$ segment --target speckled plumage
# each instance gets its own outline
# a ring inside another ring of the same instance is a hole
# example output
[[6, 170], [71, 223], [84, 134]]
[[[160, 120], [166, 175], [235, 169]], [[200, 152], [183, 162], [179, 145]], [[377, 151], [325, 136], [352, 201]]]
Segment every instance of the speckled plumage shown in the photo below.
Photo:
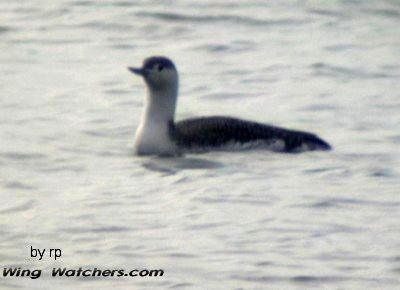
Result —
[[213, 148], [223, 147], [228, 144], [233, 143], [243, 144], [253, 142], [264, 141], [267, 146], [272, 142], [277, 141], [283, 141], [283, 149], [277, 151], [290, 152], [296, 152], [306, 150], [330, 150], [330, 145], [312, 133], [305, 132], [286, 129], [259, 123], [230, 117], [218, 116], [206, 117], [183, 120], [175, 124], [173, 133], [179, 147], [186, 149], [199, 147], [208, 148]]

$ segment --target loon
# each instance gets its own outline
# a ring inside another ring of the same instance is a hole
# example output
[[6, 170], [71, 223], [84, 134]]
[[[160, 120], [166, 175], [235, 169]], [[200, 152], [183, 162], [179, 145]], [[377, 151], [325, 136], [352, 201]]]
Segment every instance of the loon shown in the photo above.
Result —
[[287, 129], [251, 121], [230, 117], [216, 116], [193, 118], [175, 122], [174, 118], [178, 94], [178, 72], [173, 62], [165, 56], [155, 56], [144, 59], [142, 67], [128, 67], [128, 70], [137, 75], [142, 76], [147, 86], [148, 93], [146, 98], [144, 112], [135, 136], [134, 145], [135, 155], [164, 155], [168, 156], [179, 155], [185, 152], [203, 152], [228, 149], [238, 145], [244, 148], [263, 148], [275, 151], [293, 153], [314, 150], [330, 150], [331, 146], [314, 134], [305, 132]]

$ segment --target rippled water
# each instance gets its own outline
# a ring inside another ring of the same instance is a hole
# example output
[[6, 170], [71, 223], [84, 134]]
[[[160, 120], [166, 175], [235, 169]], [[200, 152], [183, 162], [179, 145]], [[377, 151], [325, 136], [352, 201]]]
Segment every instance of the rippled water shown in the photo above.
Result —
[[[44, 269], [41, 279], [1, 278], [0, 284], [3, 289], [137, 289], [398, 289], [400, 281], [400, 154], [400, 3], [396, 1], [246, 1], [234, 4], [228, 1], [11, 1], [1, 0], [0, 5], [0, 69], [1, 73], [0, 90], [0, 255], [1, 267], [17, 266]], [[181, 91], [177, 119], [222, 113], [317, 133], [334, 146], [334, 151], [287, 155], [262, 151], [240, 152], [217, 152], [174, 159], [138, 158], [131, 155], [133, 136], [139, 120], [144, 92], [144, 83], [127, 72], [126, 66], [140, 64], [143, 58], [155, 54], [167, 55], [176, 62], [181, 76]], [[164, 276], [156, 278], [51, 278], [50, 269], [57, 266], [138, 269], [164, 269]], [[64, 255], [55, 262], [47, 258], [41, 261], [30, 258], [30, 245], [39, 248], [61, 248]]]

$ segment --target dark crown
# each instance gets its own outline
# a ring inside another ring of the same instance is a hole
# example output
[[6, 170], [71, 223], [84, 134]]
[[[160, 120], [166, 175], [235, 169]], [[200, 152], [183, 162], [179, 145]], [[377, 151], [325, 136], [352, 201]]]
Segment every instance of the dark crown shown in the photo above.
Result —
[[173, 62], [169, 59], [165, 57], [159, 56], [155, 56], [144, 59], [143, 68], [147, 69], [151, 69], [156, 65], [160, 65], [168, 69], [175, 69], [175, 66]]

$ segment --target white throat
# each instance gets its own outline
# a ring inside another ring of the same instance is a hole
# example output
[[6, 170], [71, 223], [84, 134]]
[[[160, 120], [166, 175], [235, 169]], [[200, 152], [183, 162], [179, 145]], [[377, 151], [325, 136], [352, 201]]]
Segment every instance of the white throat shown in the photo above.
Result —
[[178, 90], [178, 85], [176, 84], [167, 88], [160, 90], [148, 88], [148, 94], [146, 98], [144, 111], [139, 125], [135, 135], [134, 149], [136, 154], [141, 155], [149, 155], [153, 154], [160, 155], [174, 155], [178, 153], [178, 148], [171, 135], [171, 126], [173, 125], [177, 98]]

